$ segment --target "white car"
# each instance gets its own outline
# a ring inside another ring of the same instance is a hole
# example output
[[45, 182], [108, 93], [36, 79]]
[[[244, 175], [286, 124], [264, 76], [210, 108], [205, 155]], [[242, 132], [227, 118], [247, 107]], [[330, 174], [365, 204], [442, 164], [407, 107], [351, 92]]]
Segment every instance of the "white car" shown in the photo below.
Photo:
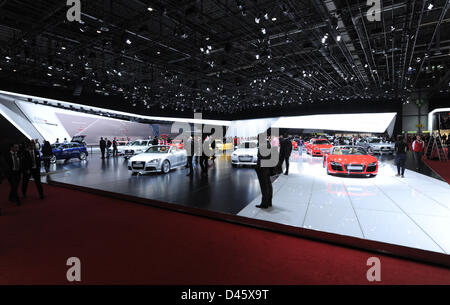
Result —
[[123, 155], [125, 159], [127, 159], [133, 156], [141, 153], [146, 151], [152, 144], [151, 140], [135, 140], [128, 144], [129, 145], [118, 146], [118, 153], [119, 155]]
[[153, 172], [161, 172], [166, 174], [172, 169], [179, 167], [184, 167], [187, 163], [187, 154], [185, 150], [180, 150], [177, 146], [161, 145], [155, 145], [148, 148], [145, 152], [132, 157], [128, 161], [128, 169], [132, 171], [133, 174], [138, 173], [143, 174]]
[[242, 142], [232, 154], [231, 158], [232, 166], [236, 167], [240, 165], [256, 165], [258, 160], [257, 156], [258, 150], [258, 143], [255, 139], [255, 141], [250, 141]]

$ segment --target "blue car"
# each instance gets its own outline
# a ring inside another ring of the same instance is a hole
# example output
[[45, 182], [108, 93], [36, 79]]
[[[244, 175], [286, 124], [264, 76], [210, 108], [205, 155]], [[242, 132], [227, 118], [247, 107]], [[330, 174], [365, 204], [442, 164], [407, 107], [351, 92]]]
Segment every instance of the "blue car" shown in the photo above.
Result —
[[53, 156], [50, 163], [55, 163], [59, 160], [63, 160], [67, 161], [73, 158], [77, 158], [82, 161], [87, 159], [88, 153], [84, 140], [85, 136], [75, 136], [71, 141], [71, 142], [66, 144], [62, 143], [57, 143], [50, 145], [52, 146]]

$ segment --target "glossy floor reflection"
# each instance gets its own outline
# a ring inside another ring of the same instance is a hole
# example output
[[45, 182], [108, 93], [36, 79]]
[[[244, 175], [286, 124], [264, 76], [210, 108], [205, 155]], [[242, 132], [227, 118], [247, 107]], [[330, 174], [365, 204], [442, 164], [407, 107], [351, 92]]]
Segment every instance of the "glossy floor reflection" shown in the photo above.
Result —
[[409, 170], [405, 174], [405, 178], [395, 177], [396, 171], [391, 157], [382, 157], [379, 168], [379, 174], [374, 178], [362, 178], [329, 176], [323, 167], [321, 158], [313, 158], [305, 154], [301, 156], [297, 153], [292, 156], [290, 176], [280, 176], [274, 183], [274, 192], [273, 207], [266, 210], [257, 209], [254, 205], [260, 201], [259, 195], [237, 215], [305, 228], [417, 248], [444, 253], [450, 253], [450, 187], [446, 182]]
[[227, 213], [236, 214], [259, 194], [259, 185], [255, 171], [251, 168], [232, 168], [230, 160], [223, 156], [219, 156], [212, 166], [211, 160], [208, 177], [202, 177], [199, 165], [194, 164], [196, 173], [191, 179], [187, 176], [188, 170], [184, 168], [171, 171], [169, 174], [152, 173], [152, 174], [132, 176], [127, 168], [127, 162], [121, 157], [111, 158], [103, 160], [97, 154], [89, 155], [88, 160], [81, 162], [75, 159], [66, 163], [60, 161], [52, 167], [51, 180], [129, 195], [215, 211]]

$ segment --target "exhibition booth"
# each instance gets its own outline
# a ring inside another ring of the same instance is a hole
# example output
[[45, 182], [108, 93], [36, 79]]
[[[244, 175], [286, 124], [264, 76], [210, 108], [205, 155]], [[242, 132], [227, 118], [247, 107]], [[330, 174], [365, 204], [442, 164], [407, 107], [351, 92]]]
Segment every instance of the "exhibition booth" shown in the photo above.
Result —
[[[392, 154], [376, 156], [378, 173], [372, 177], [328, 175], [323, 158], [307, 154], [302, 148], [292, 152], [289, 176], [281, 175], [273, 182], [273, 206], [265, 211], [254, 206], [261, 202], [260, 188], [253, 167], [232, 167], [230, 154], [218, 154], [216, 160], [209, 163], [209, 175], [205, 177], [197, 174], [192, 178], [188, 178], [184, 167], [162, 174], [131, 175], [127, 161], [122, 157], [103, 160], [93, 153], [84, 162], [73, 161], [55, 164], [54, 172], [50, 174], [52, 184], [106, 195], [131, 201], [229, 221], [377, 251], [385, 252], [448, 265], [450, 249], [450, 202], [450, 189], [448, 184], [435, 176], [428, 176], [408, 169], [405, 179], [397, 176]], [[100, 137], [123, 138], [128, 140], [147, 139], [166, 134], [175, 139], [184, 128], [199, 131], [203, 125], [222, 126], [227, 130], [223, 136], [228, 142], [235, 137], [246, 140], [254, 138], [269, 128], [284, 130], [320, 131], [324, 133], [338, 131], [343, 134], [366, 134], [392, 136], [397, 113], [370, 113], [291, 116], [246, 120], [208, 120], [197, 116], [193, 118], [175, 118], [139, 115], [7, 92], [0, 92], [0, 113], [29, 139], [48, 140], [52, 142], [84, 134], [86, 145], [97, 145]]]

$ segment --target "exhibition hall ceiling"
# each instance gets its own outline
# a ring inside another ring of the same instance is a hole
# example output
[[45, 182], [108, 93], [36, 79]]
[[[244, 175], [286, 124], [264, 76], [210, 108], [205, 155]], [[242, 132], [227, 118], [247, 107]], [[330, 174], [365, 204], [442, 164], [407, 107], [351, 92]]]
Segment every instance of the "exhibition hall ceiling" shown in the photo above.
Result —
[[[312, 104], [323, 104], [335, 107], [347, 102], [415, 102], [415, 93], [425, 96], [448, 94], [450, 77], [450, 30], [448, 12], [449, 3], [445, 0], [375, 1], [369, 6], [366, 1], [332, 0], [196, 0], [190, 1], [172, 0], [162, 1], [140, 0], [97, 0], [81, 1], [81, 22], [69, 21], [67, 17], [67, 1], [0, 0], [0, 79], [27, 85], [68, 91], [74, 97], [90, 94], [111, 98], [136, 112], [149, 115], [154, 111], [179, 114], [197, 111], [228, 114], [233, 113], [250, 113], [262, 109], [266, 111], [278, 107], [307, 107]], [[381, 10], [375, 9], [378, 2]]]

